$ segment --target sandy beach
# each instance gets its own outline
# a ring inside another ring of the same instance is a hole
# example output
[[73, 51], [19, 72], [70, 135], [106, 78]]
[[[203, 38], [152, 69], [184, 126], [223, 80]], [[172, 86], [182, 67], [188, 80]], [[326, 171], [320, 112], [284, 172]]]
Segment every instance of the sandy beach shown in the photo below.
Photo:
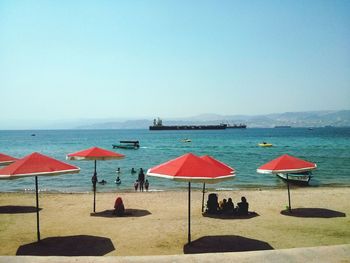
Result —
[[[58, 194], [40, 193], [40, 226], [42, 242], [38, 246], [36, 237], [35, 193], [0, 193], [0, 228], [2, 244], [0, 248], [0, 255], [106, 255], [110, 256], [143, 255], [164, 255], [190, 253], [221, 252], [228, 252], [320, 246], [344, 244], [350, 243], [350, 204], [350, 188], [299, 188], [291, 190], [293, 214], [281, 214], [288, 202], [286, 189], [225, 191], [217, 193], [220, 199], [231, 197], [236, 205], [242, 195], [247, 198], [250, 205], [249, 210], [256, 212], [256, 215], [246, 217], [220, 218], [203, 217], [201, 211], [202, 192], [192, 190], [191, 201], [191, 220], [192, 246], [187, 246], [187, 225], [188, 193], [184, 191], [115, 193], [97, 193], [96, 214], [92, 215], [93, 194]], [[123, 198], [128, 215], [121, 217], [114, 217], [111, 212], [117, 194]]]

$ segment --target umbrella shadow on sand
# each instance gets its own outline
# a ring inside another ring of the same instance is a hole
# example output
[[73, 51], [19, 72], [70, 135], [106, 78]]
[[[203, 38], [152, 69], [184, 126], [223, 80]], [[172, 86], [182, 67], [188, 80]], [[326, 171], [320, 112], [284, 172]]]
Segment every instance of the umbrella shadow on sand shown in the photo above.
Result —
[[82, 235], [73, 236], [53, 237], [43, 239], [39, 242], [36, 242], [20, 246], [17, 251], [15, 255], [24, 255], [47, 256], [102, 256], [116, 249], [115, 248], [112, 242], [109, 238], [94, 236]]
[[284, 210], [280, 212], [282, 215], [289, 216], [297, 217], [312, 218], [329, 218], [342, 217], [346, 217], [346, 214], [342, 212], [337, 211], [323, 208], [293, 208], [291, 212], [288, 210]]
[[247, 251], [264, 250], [272, 250], [274, 249], [271, 245], [266, 242], [254, 239], [246, 238], [246, 237], [230, 235], [224, 236], [205, 236], [193, 241], [189, 244], [185, 245], [183, 250], [185, 254], [208, 253], [233, 252]]
[[[125, 209], [125, 212], [123, 216], [121, 217], [141, 217], [149, 215], [151, 215], [151, 214], [148, 210], [138, 209]], [[117, 218], [117, 216], [115, 214], [113, 209], [109, 210], [105, 210], [100, 212], [92, 213], [91, 212], [90, 216], [99, 217]]]
[[255, 212], [249, 212], [248, 215], [238, 215], [232, 214], [234, 215], [220, 214], [213, 214], [203, 213], [203, 217], [205, 217], [217, 219], [227, 219], [231, 220], [242, 219], [250, 219], [259, 216], [259, 214]]
[[[35, 213], [37, 212], [37, 208], [34, 206], [0, 206], [0, 214], [12, 214], [29, 213]], [[41, 208], [39, 208], [39, 211], [43, 209]]]

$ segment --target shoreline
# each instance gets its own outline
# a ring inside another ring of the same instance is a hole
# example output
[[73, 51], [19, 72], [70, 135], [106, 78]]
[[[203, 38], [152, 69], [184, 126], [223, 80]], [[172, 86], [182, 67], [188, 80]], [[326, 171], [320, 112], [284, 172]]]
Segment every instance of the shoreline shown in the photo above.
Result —
[[[100, 255], [117, 256], [162, 255], [197, 253], [250, 251], [265, 249], [277, 249], [346, 244], [350, 243], [350, 209], [348, 202], [350, 195], [350, 187], [329, 188], [299, 188], [291, 190], [292, 208], [296, 211], [294, 215], [283, 214], [287, 201], [287, 189], [223, 191], [218, 193], [219, 200], [231, 197], [235, 205], [239, 201], [241, 196], [245, 196], [249, 203], [249, 211], [257, 213], [251, 217], [216, 218], [203, 216], [201, 212], [202, 192], [197, 190], [191, 192], [191, 228], [193, 248], [186, 247], [188, 220], [188, 191], [136, 192], [96, 193], [96, 213], [92, 214], [93, 193], [66, 194], [58, 193], [39, 193], [41, 243], [46, 249], [36, 243], [36, 228], [35, 195], [24, 193], [0, 193], [0, 229], [4, 243], [0, 248], [0, 255], [31, 255], [35, 253], [41, 255], [66, 255], [76, 248], [76, 255]], [[117, 196], [121, 196], [129, 214], [123, 217], [112, 216], [113, 205]], [[101, 238], [108, 243], [109, 250], [101, 254], [95, 247]], [[78, 242], [86, 244], [82, 247], [74, 247]], [[48, 248], [52, 245], [56, 248], [52, 251]], [[205, 203], [208, 197], [209, 190], [205, 196]]]
[[[273, 190], [280, 190], [287, 189], [287, 186], [258, 186], [233, 188], [225, 187], [220, 187], [218, 188], [206, 186], [205, 192], [212, 191], [220, 192], [233, 191], [243, 191], [245, 190], [250, 191]], [[337, 189], [338, 188], [349, 188], [350, 185], [331, 184], [325, 185], [318, 185], [298, 186], [290, 184], [290, 189], [322, 189], [333, 188]], [[39, 188], [38, 193], [61, 194], [88, 194], [93, 193], [92, 189], [90, 190], [74, 191], [49, 190]], [[151, 189], [148, 191], [144, 191], [145, 193], [148, 192], [150, 193], [155, 192], [180, 192], [187, 191], [187, 187], [177, 187], [175, 188]], [[140, 192], [139, 190], [135, 191], [134, 189], [120, 189], [114, 188], [116, 189], [108, 189], [104, 190], [98, 189], [97, 193], [133, 193]], [[22, 193], [26, 194], [26, 193], [30, 194], [35, 193], [35, 189], [29, 188], [22, 190], [13, 190], [1, 191], [0, 194], [5, 193]], [[201, 187], [195, 187], [191, 186], [191, 191], [197, 191], [202, 192]]]

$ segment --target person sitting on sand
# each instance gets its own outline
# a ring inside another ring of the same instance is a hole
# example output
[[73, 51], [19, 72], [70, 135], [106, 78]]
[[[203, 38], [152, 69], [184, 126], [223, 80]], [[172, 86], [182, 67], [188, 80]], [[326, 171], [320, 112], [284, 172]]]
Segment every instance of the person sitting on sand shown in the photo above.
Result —
[[223, 200], [219, 202], [219, 208], [221, 212], [225, 212], [226, 207], [227, 203], [227, 201], [228, 200], [224, 199]]
[[229, 214], [233, 214], [234, 212], [234, 205], [232, 201], [232, 198], [228, 198], [228, 200], [226, 204], [226, 206], [224, 210], [225, 210], [225, 213]]
[[123, 216], [125, 211], [125, 208], [121, 197], [117, 197], [116, 201], [115, 199], [114, 209], [115, 207], [114, 213], [118, 216]]
[[212, 193], [208, 195], [207, 208], [206, 212], [209, 214], [217, 214], [218, 212], [219, 207], [217, 194], [213, 193]]
[[138, 190], [139, 183], [137, 179], [134, 183], [135, 192], [136, 191]]
[[237, 209], [237, 214], [240, 215], [248, 215], [248, 213], [249, 203], [247, 202], [245, 197], [243, 197], [245, 196], [241, 197], [241, 202], [240, 202], [236, 205], [238, 206]]
[[121, 180], [119, 176], [118, 175], [115, 181], [115, 183], [119, 185], [120, 183], [121, 185]]
[[147, 178], [145, 181], [145, 190], [148, 191], [149, 187], [149, 182]]

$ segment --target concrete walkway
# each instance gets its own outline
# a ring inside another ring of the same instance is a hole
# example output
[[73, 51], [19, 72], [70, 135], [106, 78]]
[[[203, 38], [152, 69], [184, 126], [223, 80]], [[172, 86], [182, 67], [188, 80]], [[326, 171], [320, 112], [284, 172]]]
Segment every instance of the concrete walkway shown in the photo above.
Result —
[[345, 245], [327, 246], [317, 247], [299, 248], [275, 250], [256, 251], [246, 252], [212, 253], [201, 254], [181, 255], [153, 256], [130, 256], [110, 257], [106, 256], [98, 257], [62, 257], [52, 256], [48, 257], [32, 256], [0, 256], [0, 263], [36, 263], [51, 262], [66, 263], [70, 262], [79, 263], [101, 263], [142, 262], [150, 262], [154, 263], [167, 262], [218, 262], [222, 263], [227, 262], [252, 263], [263, 262], [281, 262], [285, 263], [304, 262], [313, 262], [317, 263], [324, 262], [342, 262], [340, 263], [350, 262], [350, 244]]

